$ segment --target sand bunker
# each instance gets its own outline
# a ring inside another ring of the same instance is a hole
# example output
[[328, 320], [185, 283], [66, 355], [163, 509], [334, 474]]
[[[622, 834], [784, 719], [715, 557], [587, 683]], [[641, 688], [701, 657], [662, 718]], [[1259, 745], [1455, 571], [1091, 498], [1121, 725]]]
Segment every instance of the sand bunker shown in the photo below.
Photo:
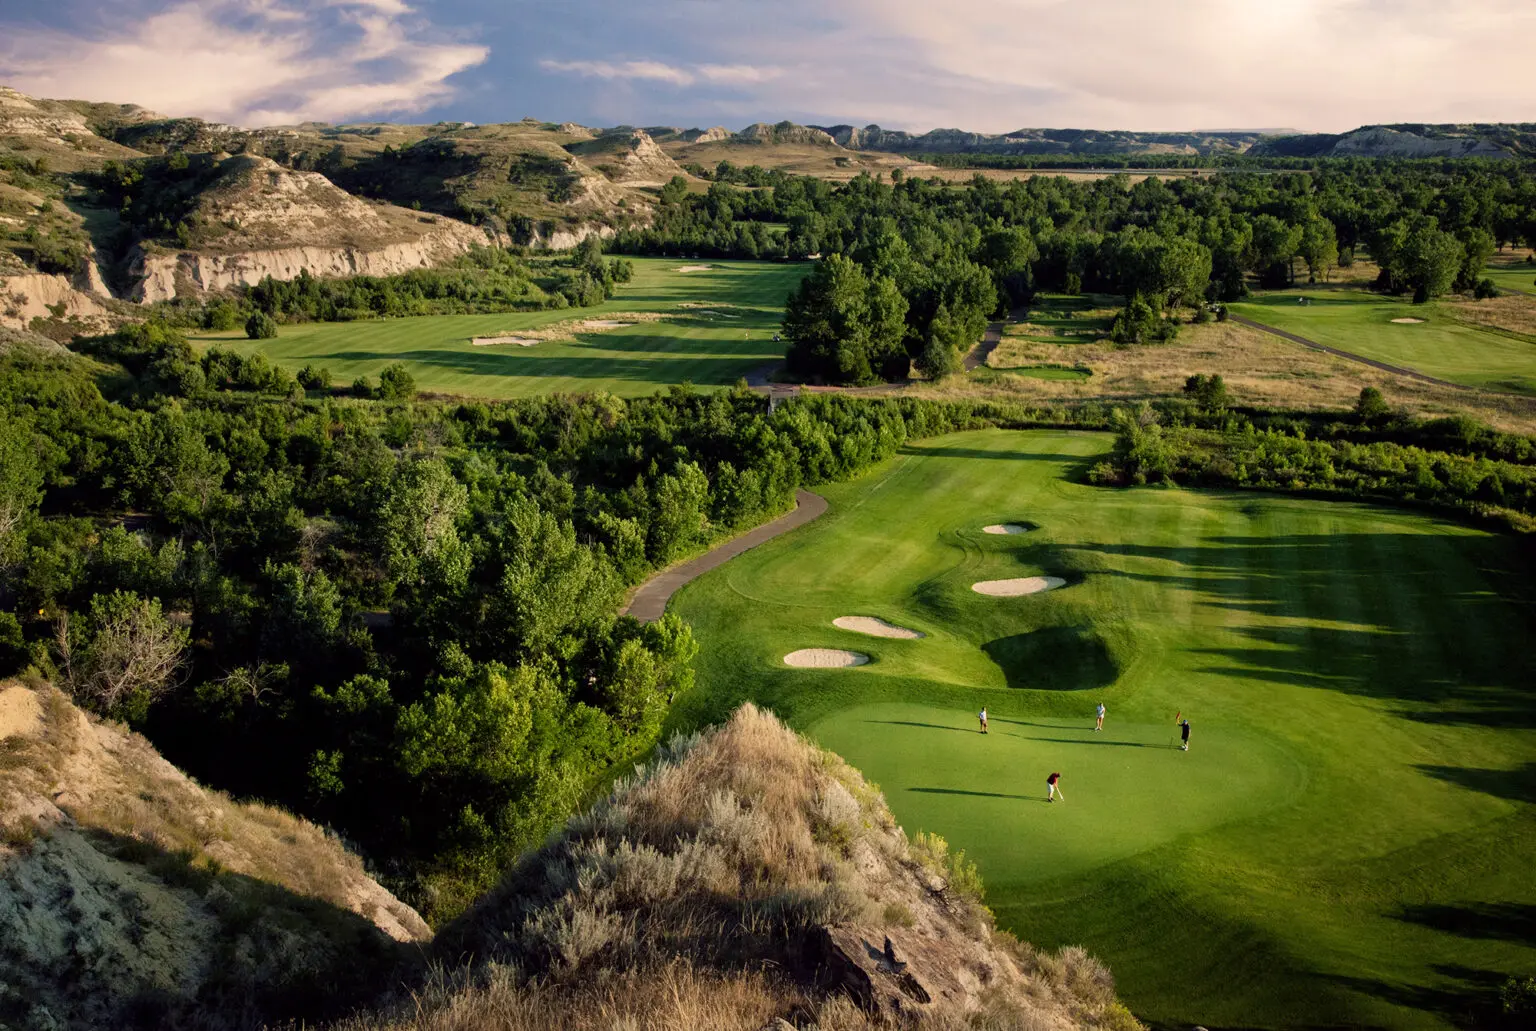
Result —
[[1006, 524], [994, 524], [983, 527], [983, 532], [987, 534], [998, 535], [1010, 535], [1027, 533], [1030, 529], [1024, 525], [1008, 523]]
[[807, 668], [827, 668], [861, 666], [868, 663], [871, 659], [865, 654], [839, 649], [811, 648], [798, 650], [784, 656], [783, 662], [788, 666]]
[[708, 271], [712, 269], [712, 265], [705, 264], [703, 265], [690, 265], [678, 267], [676, 271], [680, 273], [690, 273]]
[[478, 337], [472, 338], [471, 343], [475, 346], [488, 346], [502, 344], [516, 344], [520, 346], [532, 346], [541, 342], [540, 338], [513, 336], [498, 336], [496, 337]]
[[875, 617], [861, 616], [845, 616], [834, 619], [833, 624], [839, 628], [877, 637], [899, 639], [920, 639], [927, 636], [921, 632], [895, 625]]
[[973, 591], [980, 594], [997, 597], [1011, 597], [1027, 595], [1055, 589], [1065, 585], [1066, 581], [1062, 578], [1051, 576], [1029, 577], [977, 582], [972, 585]]
[[1393, 323], [1398, 324], [1420, 324], [1426, 321], [1425, 319], [1410, 317], [1402, 317], [1389, 320]]
[[606, 320], [586, 320], [581, 323], [581, 327], [589, 329], [608, 329], [628, 327], [636, 324], [628, 321]]

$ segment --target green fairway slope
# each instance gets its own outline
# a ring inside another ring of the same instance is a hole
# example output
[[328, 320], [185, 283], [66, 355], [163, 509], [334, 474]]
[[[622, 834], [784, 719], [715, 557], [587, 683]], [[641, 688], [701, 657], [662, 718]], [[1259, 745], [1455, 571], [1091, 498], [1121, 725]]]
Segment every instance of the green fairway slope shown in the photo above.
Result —
[[[1328, 346], [1467, 386], [1536, 395], [1536, 339], [1465, 324], [1454, 319], [1444, 306], [1434, 303], [1415, 305], [1406, 300], [1359, 290], [1295, 290], [1262, 295], [1230, 306], [1231, 312]], [[1393, 319], [1420, 319], [1419, 323], [1393, 323]], [[1306, 295], [1310, 304], [1298, 304], [1297, 297]]]
[[[1088, 433], [980, 431], [920, 443], [859, 481], [825, 488], [832, 509], [817, 522], [761, 546], [686, 587], [673, 602], [700, 637], [699, 686], [674, 711], [677, 726], [714, 719], [745, 697], [765, 702], [878, 781], [907, 829], [938, 831], [979, 864], [1001, 924], [1044, 946], [1081, 942], [1109, 962], [1132, 1009], [1158, 1024], [1224, 1027], [1369, 1026], [1443, 1028], [1463, 1024], [1505, 976], [1536, 969], [1536, 706], [1529, 554], [1524, 543], [1395, 509], [1227, 492], [1096, 489], [1074, 482], [1074, 472], [1106, 451], [1109, 439]], [[871, 664], [851, 669], [789, 669], [781, 657], [800, 647], [846, 648], [870, 655]], [[1062, 577], [1061, 589], [1016, 598], [983, 597], [973, 582], [1038, 575]], [[831, 625], [841, 615], [871, 615], [929, 635], [917, 640], [877, 639]], [[1175, 747], [1174, 712], [1192, 720], [1191, 751]], [[1059, 770], [1066, 801], [1045, 803], [1045, 776]], [[1012, 537], [983, 534], [983, 525], [1013, 522], [1031, 528]], [[1094, 705], [1107, 704], [1106, 730], [1093, 731]], [[991, 733], [978, 734], [975, 712], [987, 706]]]
[[[665, 386], [688, 381], [700, 386], [723, 386], [783, 357], [783, 344], [774, 342], [785, 298], [807, 271], [808, 265], [635, 258], [635, 278], [605, 304], [588, 308], [522, 313], [419, 317], [283, 326], [275, 340], [249, 341], [241, 333], [203, 334], [195, 339], [264, 353], [277, 364], [296, 370], [310, 364], [329, 369], [337, 386], [344, 386], [360, 375], [374, 378], [392, 362], [406, 362], [421, 391], [503, 399], [557, 392], [605, 391], [623, 396], [646, 396]], [[577, 332], [573, 340], [544, 342], [528, 347], [511, 344], [475, 346], [471, 338], [521, 333], [569, 320], [601, 320], [623, 312], [663, 312], [667, 318], [620, 328]], [[682, 273], [679, 268], [708, 264], [709, 270]]]

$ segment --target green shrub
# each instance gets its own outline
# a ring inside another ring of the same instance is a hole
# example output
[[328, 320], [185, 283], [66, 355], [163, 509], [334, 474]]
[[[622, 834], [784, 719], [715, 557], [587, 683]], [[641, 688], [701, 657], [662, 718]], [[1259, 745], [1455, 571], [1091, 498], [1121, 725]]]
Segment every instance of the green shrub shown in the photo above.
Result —
[[257, 311], [248, 318], [245, 325], [245, 331], [248, 338], [254, 340], [275, 338], [278, 333], [277, 323], [272, 317], [264, 312]]
[[382, 400], [409, 400], [415, 395], [416, 385], [405, 364], [397, 362], [390, 365], [381, 373], [378, 394]]

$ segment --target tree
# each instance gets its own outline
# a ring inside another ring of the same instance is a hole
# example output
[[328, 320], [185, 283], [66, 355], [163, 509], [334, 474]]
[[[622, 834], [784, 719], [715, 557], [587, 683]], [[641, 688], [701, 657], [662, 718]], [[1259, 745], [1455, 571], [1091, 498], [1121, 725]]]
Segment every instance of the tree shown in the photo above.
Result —
[[1196, 374], [1187, 378], [1183, 392], [1194, 400], [1200, 407], [1209, 411], [1219, 411], [1225, 409], [1229, 402], [1229, 395], [1223, 377], [1219, 374], [1208, 375], [1204, 374]]
[[1334, 225], [1325, 218], [1314, 216], [1303, 225], [1299, 245], [1299, 254], [1306, 263], [1312, 277], [1326, 282], [1328, 274], [1338, 263], [1338, 249]]
[[1113, 341], [1120, 344], [1134, 344], [1159, 342], [1171, 339], [1177, 331], [1172, 324], [1164, 318], [1138, 293], [1131, 297], [1124, 309], [1117, 313], [1111, 325], [1110, 336]]
[[38, 462], [39, 446], [33, 435], [31, 425], [18, 419], [0, 419], [0, 571], [9, 565], [11, 553], [20, 540], [19, 529], [26, 518], [41, 502], [44, 477]]
[[445, 462], [437, 458], [417, 458], [399, 463], [379, 515], [379, 547], [391, 578], [400, 583], [415, 584], [434, 567], [452, 566], [457, 568], [464, 562], [457, 526], [467, 511], [468, 494], [464, 485], [455, 478]]
[[163, 614], [159, 601], [143, 599], [129, 592], [116, 591], [93, 597], [87, 617], [72, 619], [67, 613], [58, 617], [56, 639], [56, 652], [61, 681], [79, 703], [102, 714], [131, 721], [142, 720], [150, 704], [172, 686], [189, 638], [186, 630], [171, 624]]
[[378, 392], [379, 398], [385, 400], [410, 400], [416, 392], [416, 385], [405, 364], [396, 362], [381, 371]]
[[1482, 228], [1473, 228], [1458, 237], [1463, 249], [1463, 261], [1456, 281], [1459, 288], [1465, 291], [1473, 289], [1483, 277], [1482, 273], [1488, 262], [1497, 249], [1497, 243], [1492, 234]]
[[1414, 303], [1423, 303], [1448, 291], [1461, 270], [1464, 258], [1464, 247], [1454, 236], [1435, 227], [1431, 221], [1410, 233], [1403, 246], [1403, 264], [1406, 285], [1414, 291]]
[[870, 283], [862, 268], [848, 257], [837, 253], [819, 261], [810, 275], [803, 280], [787, 301], [783, 325], [788, 342], [785, 359], [791, 371], [801, 375], [821, 377], [833, 383], [859, 383], [874, 380], [870, 359], [868, 292]]
[[1372, 387], [1364, 387], [1361, 391], [1354, 407], [1354, 413], [1361, 422], [1367, 424], [1384, 420], [1390, 413], [1390, 409], [1379, 389]]
[[1303, 230], [1271, 215], [1261, 214], [1254, 218], [1252, 224], [1252, 267], [1258, 272], [1262, 283], [1267, 286], [1283, 286], [1294, 282], [1292, 261], [1300, 249]]
[[331, 374], [328, 368], [318, 368], [309, 363], [297, 375], [297, 382], [306, 390], [316, 391], [329, 390], [331, 383]]
[[248, 338], [254, 340], [275, 338], [278, 334], [278, 325], [272, 316], [262, 311], [257, 311], [248, 318], [245, 324], [245, 331]]

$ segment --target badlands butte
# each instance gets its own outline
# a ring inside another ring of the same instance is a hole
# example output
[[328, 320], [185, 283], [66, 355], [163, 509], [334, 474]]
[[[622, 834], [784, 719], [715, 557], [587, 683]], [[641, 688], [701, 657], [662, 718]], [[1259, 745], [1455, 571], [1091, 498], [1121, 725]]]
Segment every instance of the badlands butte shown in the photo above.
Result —
[[[388, 275], [438, 265], [483, 243], [563, 250], [587, 237], [648, 224], [661, 186], [679, 176], [691, 191], [708, 187], [693, 171], [713, 171], [722, 161], [842, 180], [861, 173], [954, 174], [930, 161], [957, 154], [1009, 158], [1138, 159], [1137, 164], [1243, 155], [1258, 157], [1517, 157], [1530, 154], [1536, 129], [1527, 125], [1408, 125], [1368, 127], [1342, 135], [1241, 132], [1150, 133], [1033, 129], [992, 135], [945, 129], [920, 134], [869, 127], [754, 124], [743, 129], [603, 128], [532, 120], [486, 125], [307, 124], [253, 129], [158, 115], [135, 105], [34, 98], [0, 85], [0, 324], [20, 329], [51, 312], [101, 326], [133, 314], [116, 301], [140, 305], [297, 275], [302, 268], [315, 276]], [[121, 202], [126, 191], [137, 201], [130, 217]]]

